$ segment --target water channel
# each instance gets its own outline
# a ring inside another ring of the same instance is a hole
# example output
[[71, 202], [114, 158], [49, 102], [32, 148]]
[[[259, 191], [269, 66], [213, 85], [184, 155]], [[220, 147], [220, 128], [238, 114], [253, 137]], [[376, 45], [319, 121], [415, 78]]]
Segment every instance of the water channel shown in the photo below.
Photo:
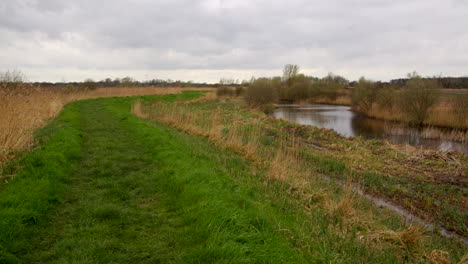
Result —
[[349, 106], [324, 105], [320, 104], [303, 105], [283, 104], [272, 113], [274, 117], [296, 122], [302, 124], [315, 126], [321, 128], [333, 129], [340, 134], [346, 137], [351, 137], [361, 136], [367, 139], [385, 139], [395, 144], [406, 144], [426, 147], [442, 151], [451, 151], [456, 150], [468, 155], [468, 141], [463, 142], [439, 137], [444, 134], [450, 134], [452, 131], [446, 129], [430, 127], [417, 128], [409, 126], [403, 123], [380, 120], [366, 117], [353, 112]]

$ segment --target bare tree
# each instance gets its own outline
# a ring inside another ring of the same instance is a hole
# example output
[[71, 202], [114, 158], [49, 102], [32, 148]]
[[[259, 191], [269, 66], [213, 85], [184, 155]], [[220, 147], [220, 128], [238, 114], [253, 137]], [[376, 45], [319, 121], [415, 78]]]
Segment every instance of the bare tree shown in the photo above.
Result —
[[27, 81], [25, 76], [21, 71], [17, 70], [13, 70], [13, 71], [0, 72], [0, 89], [4, 89], [4, 90], [8, 89], [13, 91], [18, 89], [23, 86], [23, 82]]
[[293, 78], [299, 73], [300, 68], [298, 65], [286, 64], [283, 70], [283, 81], [285, 81], [287, 82]]

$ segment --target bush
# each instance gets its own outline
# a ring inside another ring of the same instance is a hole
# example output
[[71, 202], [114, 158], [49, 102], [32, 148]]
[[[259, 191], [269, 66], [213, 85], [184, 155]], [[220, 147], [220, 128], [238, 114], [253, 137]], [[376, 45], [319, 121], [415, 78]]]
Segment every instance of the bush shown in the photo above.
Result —
[[385, 109], [390, 110], [392, 109], [396, 102], [396, 92], [393, 88], [387, 87], [389, 88], [385, 88], [379, 89], [377, 90], [376, 99], [376, 104], [380, 107]]
[[251, 84], [248, 88], [245, 93], [244, 98], [248, 105], [253, 106], [262, 106], [260, 105], [275, 103], [278, 97], [277, 95], [277, 91], [273, 85], [272, 80], [267, 78], [259, 78]]
[[264, 104], [260, 106], [259, 105], [259, 110], [263, 112], [268, 115], [269, 114], [273, 113], [273, 112], [276, 108], [276, 106], [277, 105], [269, 103], [271, 104]]
[[95, 81], [94, 83], [94, 80], [90, 79], [86, 79], [83, 84], [84, 89], [87, 90], [95, 90], [97, 89], [97, 85]]
[[431, 107], [437, 103], [439, 96], [438, 90], [439, 86], [435, 80], [427, 79], [423, 79], [419, 76], [413, 75], [411, 79], [407, 82], [403, 89], [401, 96], [400, 103], [400, 107], [403, 112], [407, 115], [407, 118], [410, 123], [421, 125], [427, 117], [428, 111]]
[[24, 82], [26, 79], [25, 75], [20, 71], [16, 70], [12, 71], [0, 72], [0, 89], [4, 91], [19, 92], [18, 90], [19, 90], [25, 87]]
[[342, 90], [346, 87], [349, 82], [345, 78], [338, 75], [334, 75], [333, 73], [329, 73], [326, 77], [314, 81], [310, 86], [308, 95], [310, 98], [317, 97], [323, 97], [327, 98], [331, 100], [335, 100], [340, 94], [340, 90]]
[[309, 93], [311, 82], [309, 78], [302, 74], [300, 74], [290, 79], [291, 81], [291, 86], [289, 91], [289, 95], [290, 99], [295, 100], [307, 99], [309, 97]]
[[232, 96], [236, 94], [236, 92], [230, 87], [222, 85], [222, 86], [217, 87], [216, 94], [218, 97], [223, 96]]
[[237, 86], [235, 89], [235, 96], [237, 97], [242, 96], [245, 92], [245, 87], [241, 86]]
[[352, 105], [353, 109], [359, 112], [366, 113], [366, 114], [371, 110], [374, 103], [376, 99], [376, 93], [377, 95], [375, 84], [371, 81], [367, 80], [362, 76], [353, 91], [352, 96]]

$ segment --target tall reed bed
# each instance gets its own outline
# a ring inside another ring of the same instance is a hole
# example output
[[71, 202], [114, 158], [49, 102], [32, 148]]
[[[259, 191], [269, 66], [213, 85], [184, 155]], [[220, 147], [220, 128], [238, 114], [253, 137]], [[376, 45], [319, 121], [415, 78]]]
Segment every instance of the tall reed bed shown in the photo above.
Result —
[[19, 82], [14, 84], [0, 83], [0, 167], [3, 162], [12, 157], [15, 152], [25, 150], [32, 146], [33, 142], [33, 134], [35, 130], [45, 125], [50, 119], [55, 117], [62, 110], [63, 106], [73, 101], [85, 99], [104, 97], [153, 95], [179, 93], [184, 90], [192, 90], [198, 88], [172, 88], [138, 87], [100, 88], [92, 90], [72, 91], [68, 91], [65, 89], [35, 87], [31, 85]]
[[[445, 138], [459, 140], [462, 131], [466, 134], [468, 126], [468, 95], [460, 95], [461, 99], [443, 99], [428, 110], [428, 116], [423, 123], [426, 126], [430, 126], [452, 128], [456, 130], [455, 135], [448, 134], [443, 136]], [[407, 117], [397, 106], [383, 107], [374, 104], [371, 109], [366, 114], [367, 116], [378, 119], [401, 122], [409, 122]], [[464, 100], [467, 106], [464, 105], [463, 100]]]
[[[343, 155], [332, 154], [332, 148], [338, 150], [346, 148], [349, 154], [363, 158], [360, 154], [354, 153], [353, 148], [361, 148], [362, 142], [338, 142], [336, 137], [322, 130], [293, 125], [294, 129], [287, 131], [281, 129], [281, 124], [290, 125], [280, 121], [276, 122], [269, 117], [259, 112], [246, 110], [238, 103], [232, 103], [231, 99], [212, 100], [210, 97], [194, 102], [168, 104], [158, 103], [151, 106], [136, 101], [132, 112], [141, 117], [163, 122], [191, 134], [205, 137], [218, 145], [240, 153], [255, 164], [259, 171], [267, 175], [263, 183], [268, 186], [274, 182], [286, 185], [288, 193], [278, 193], [278, 195], [293, 195], [309, 213], [320, 211], [324, 213], [330, 223], [330, 230], [346, 238], [358, 234], [359, 239], [358, 243], [365, 243], [373, 247], [394, 247], [403, 258], [417, 255], [417, 259], [429, 259], [432, 251], [427, 249], [435, 245], [433, 239], [427, 242], [423, 228], [413, 226], [402, 228], [391, 224], [387, 213], [377, 210], [367, 201], [355, 195], [348, 186], [343, 191], [342, 187], [361, 183], [358, 171], [366, 170], [358, 159], [348, 158], [349, 164], [342, 163]], [[310, 133], [308, 137], [324, 142], [330, 151], [311, 150], [303, 135]], [[343, 184], [338, 184], [323, 175], [325, 174], [340, 180]], [[373, 181], [380, 181], [375, 174]], [[392, 188], [392, 182], [384, 184]], [[362, 187], [369, 183], [362, 181]], [[414, 207], [417, 203], [409, 204]]]

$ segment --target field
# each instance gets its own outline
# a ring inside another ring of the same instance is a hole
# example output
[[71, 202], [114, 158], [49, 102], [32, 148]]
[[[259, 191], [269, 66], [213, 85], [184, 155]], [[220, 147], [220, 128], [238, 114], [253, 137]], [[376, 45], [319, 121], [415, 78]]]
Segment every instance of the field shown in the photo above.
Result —
[[[16, 175], [0, 185], [0, 263], [109, 263], [400, 263], [467, 263], [467, 246], [459, 237], [467, 237], [467, 157], [392, 145], [385, 142], [343, 138], [333, 132], [273, 119], [258, 111], [246, 108], [242, 100], [229, 98], [217, 98], [208, 92], [186, 91], [178, 94], [88, 99], [65, 104], [82, 98], [103, 97], [96, 95], [64, 100], [52, 114], [43, 114], [38, 122], [24, 130], [28, 143], [16, 147], [15, 158], [4, 162], [3, 175]], [[391, 210], [377, 206], [355, 191], [360, 190], [373, 197], [384, 199], [423, 219], [421, 223], [408, 224], [405, 219]], [[458, 237], [450, 238], [439, 235], [442, 228]], [[423, 223], [434, 223], [436, 227], [431, 232]], [[49, 125], [37, 131], [34, 139], [31, 132], [45, 124]], [[179, 90], [157, 90], [161, 93], [173, 93]], [[51, 123], [47, 121], [61, 112]], [[23, 152], [28, 147], [33, 151]]]

